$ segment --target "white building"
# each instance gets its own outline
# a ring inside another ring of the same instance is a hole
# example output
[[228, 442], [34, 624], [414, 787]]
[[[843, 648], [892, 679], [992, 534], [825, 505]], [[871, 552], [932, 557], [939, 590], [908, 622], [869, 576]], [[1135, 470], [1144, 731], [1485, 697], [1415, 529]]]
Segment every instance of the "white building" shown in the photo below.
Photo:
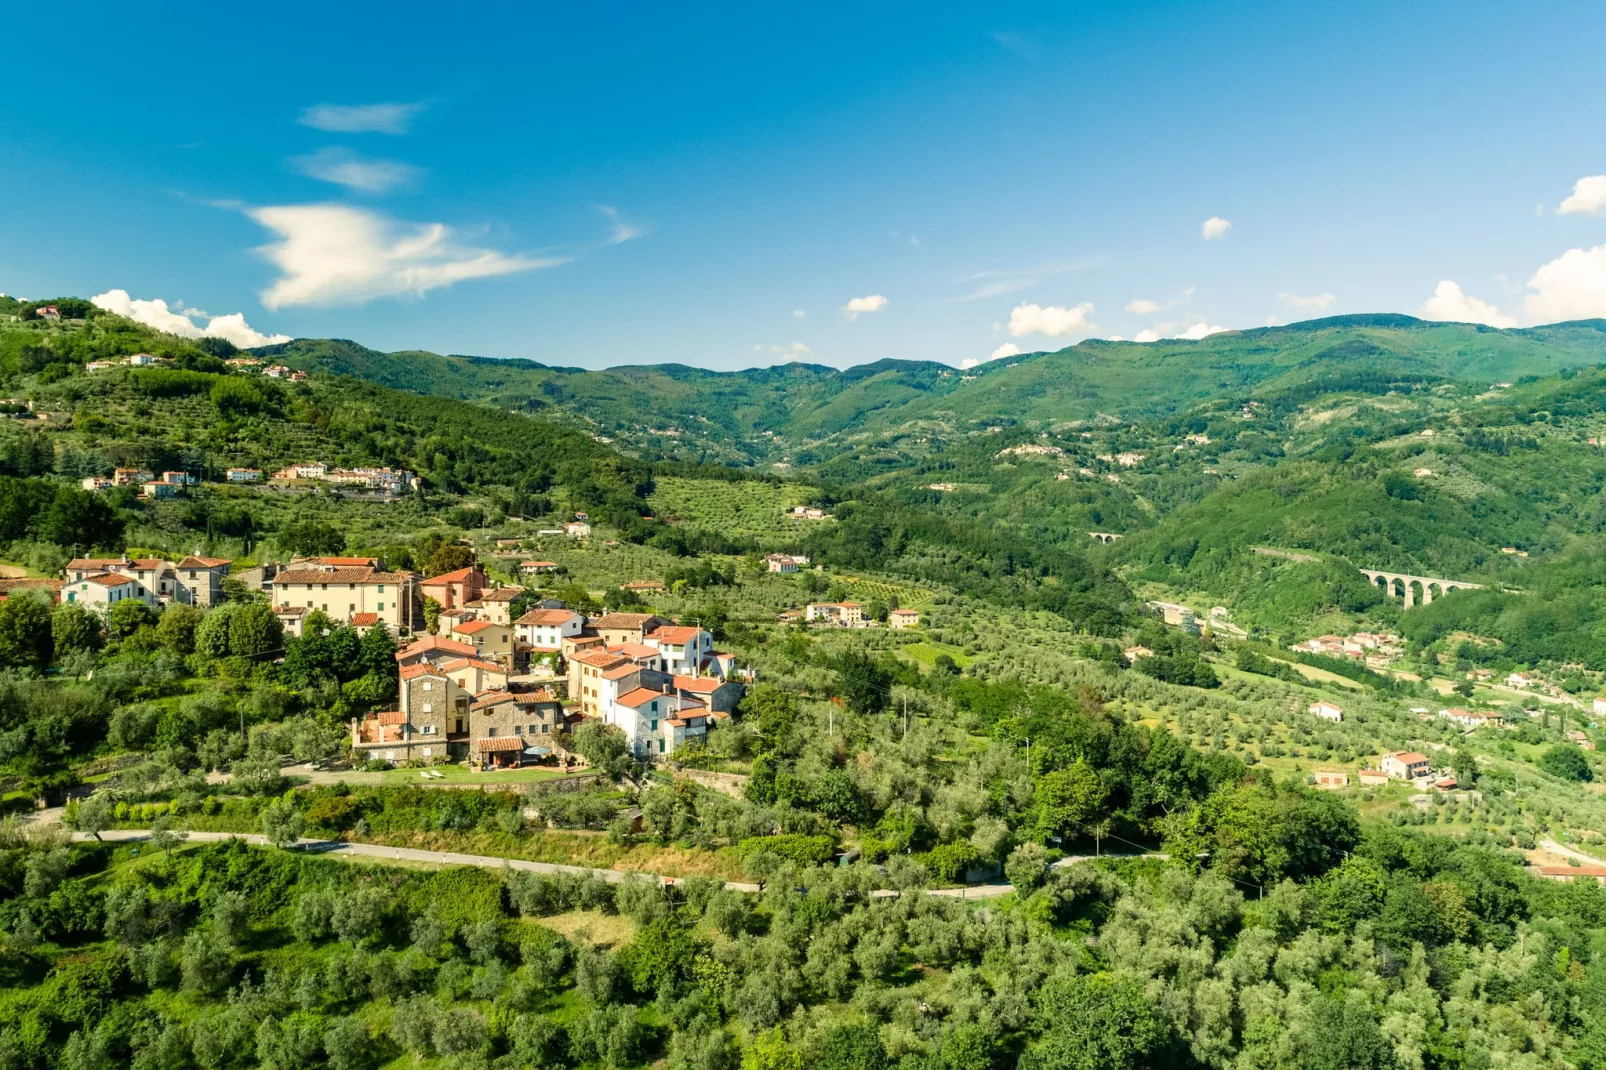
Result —
[[519, 617], [514, 623], [515, 634], [518, 641], [540, 651], [553, 651], [561, 649], [563, 638], [579, 635], [586, 624], [584, 615], [570, 609], [533, 609]]
[[1308, 712], [1322, 719], [1333, 722], [1341, 722], [1343, 718], [1343, 709], [1336, 704], [1326, 700], [1321, 700], [1311, 704], [1308, 708]]
[[709, 631], [693, 626], [662, 625], [645, 635], [645, 643], [662, 652], [665, 663], [665, 670], [673, 674], [696, 675], [713, 651], [713, 636]]

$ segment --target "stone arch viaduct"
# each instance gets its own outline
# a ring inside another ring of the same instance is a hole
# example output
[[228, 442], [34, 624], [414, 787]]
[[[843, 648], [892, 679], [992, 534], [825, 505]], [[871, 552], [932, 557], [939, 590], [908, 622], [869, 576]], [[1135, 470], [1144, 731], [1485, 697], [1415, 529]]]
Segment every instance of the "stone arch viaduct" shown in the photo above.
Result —
[[1088, 535], [1092, 538], [1104, 544], [1114, 543], [1113, 542], [1122, 538], [1123, 534], [1105, 532], [1089, 531]]
[[1410, 608], [1417, 604], [1429, 605], [1436, 596], [1441, 596], [1457, 589], [1481, 589], [1483, 585], [1462, 581], [1411, 575], [1382, 570], [1360, 568], [1360, 572], [1375, 586], [1382, 587], [1387, 597], [1403, 597], [1405, 607]]

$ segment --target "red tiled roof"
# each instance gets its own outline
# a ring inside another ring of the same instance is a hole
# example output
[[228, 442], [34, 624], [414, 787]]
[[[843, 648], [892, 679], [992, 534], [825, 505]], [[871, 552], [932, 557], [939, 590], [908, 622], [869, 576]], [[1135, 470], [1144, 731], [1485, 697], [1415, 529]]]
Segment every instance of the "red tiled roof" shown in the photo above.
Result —
[[639, 643], [626, 643], [610, 647], [609, 652], [633, 659], [642, 658], [656, 658], [661, 656], [662, 652], [657, 648]]
[[563, 609], [534, 609], [527, 612], [514, 622], [519, 625], [561, 625], [570, 621], [578, 615], [575, 611]]
[[503, 587], [482, 592], [479, 601], [498, 602], [511, 602], [525, 593], [522, 588], [510, 587]]
[[503, 667], [493, 662], [477, 658], [461, 658], [441, 663], [440, 668], [444, 673], [467, 667], [472, 667], [499, 673], [505, 673]]
[[669, 697], [663, 693], [649, 688], [638, 688], [618, 698], [617, 704], [631, 708], [639, 707], [653, 700]]
[[441, 586], [466, 580], [476, 571], [477, 566], [469, 566], [427, 579], [422, 582], [422, 586]]
[[488, 628], [495, 626], [493, 622], [482, 620], [472, 620], [457, 626], [453, 631], [464, 634], [476, 634]]
[[367, 627], [377, 624], [379, 620], [377, 612], [361, 612], [352, 615], [350, 622], [353, 626], [360, 627]]
[[427, 635], [415, 641], [395, 655], [398, 660], [402, 660], [437, 650], [464, 655], [471, 655], [478, 652], [472, 645], [434, 635]]
[[306, 606], [299, 606], [284, 605], [277, 607], [274, 611], [276, 615], [281, 617], [288, 616], [295, 617], [305, 615], [311, 611]]
[[379, 559], [371, 557], [317, 557], [312, 559], [321, 565], [338, 566], [354, 566], [378, 568]]
[[185, 569], [209, 569], [231, 564], [231, 559], [222, 559], [202, 557], [195, 555], [189, 555], [179, 562], [179, 567]]
[[639, 666], [632, 662], [627, 661], [625, 664], [603, 671], [603, 679], [614, 680], [622, 679], [641, 670]]
[[20, 578], [0, 578], [0, 595], [15, 590], [49, 590], [58, 593], [65, 581], [45, 578]]
[[111, 567], [125, 565], [125, 558], [105, 558], [101, 559], [85, 558], [83, 559], [73, 559], [67, 564], [66, 569], [71, 571], [88, 570], [92, 569], [99, 570], [105, 570]]
[[628, 613], [608, 613], [593, 622], [593, 626], [599, 629], [623, 629], [638, 630], [644, 628], [651, 622], [658, 619], [654, 614]]
[[475, 740], [475, 748], [481, 752], [494, 752], [517, 751], [522, 750], [524, 746], [523, 740], [518, 736], [481, 739]]
[[380, 572], [367, 567], [337, 566], [338, 567], [293, 568], [282, 571], [272, 581], [275, 585], [286, 584], [353, 583], [362, 584], [399, 583], [410, 577], [408, 573]]
[[576, 651], [570, 660], [601, 669], [609, 669], [614, 668], [628, 660], [619, 655], [610, 652], [606, 650], [598, 650], [587, 648]]
[[470, 709], [480, 709], [492, 707], [506, 702], [517, 701], [517, 696], [505, 690], [492, 690], [477, 696], [471, 705]]
[[669, 626], [665, 625], [656, 629], [651, 633], [653, 638], [658, 641], [677, 645], [681, 645], [691, 642], [696, 635], [704, 630], [700, 628], [689, 626]]
[[425, 675], [444, 677], [444, 673], [436, 667], [428, 663], [422, 663], [400, 669], [399, 678], [404, 681], [413, 679]]
[[686, 690], [701, 694], [711, 693], [722, 686], [722, 681], [713, 677], [696, 677], [684, 675], [675, 675], [673, 678], [674, 686], [678, 689]]
[[384, 711], [374, 715], [379, 724], [387, 726], [394, 725], [398, 725], [407, 723], [408, 717], [404, 712], [397, 710], [393, 711]]
[[1429, 762], [1427, 756], [1417, 752], [1396, 752], [1393, 756], [1402, 763], [1409, 765], [1421, 764]]
[[101, 573], [84, 577], [85, 581], [109, 588], [133, 583], [134, 581], [128, 577], [111, 573]]

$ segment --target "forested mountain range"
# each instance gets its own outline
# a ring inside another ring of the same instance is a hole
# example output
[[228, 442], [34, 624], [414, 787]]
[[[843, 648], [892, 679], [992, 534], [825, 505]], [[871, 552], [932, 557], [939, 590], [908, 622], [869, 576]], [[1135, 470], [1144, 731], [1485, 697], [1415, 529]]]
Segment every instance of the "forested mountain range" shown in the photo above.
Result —
[[992, 426], [1145, 420], [1168, 416], [1213, 398], [1275, 394], [1335, 374], [1370, 373], [1486, 384], [1606, 361], [1606, 321], [1592, 320], [1519, 330], [1427, 322], [1400, 315], [1359, 315], [1145, 344], [1091, 340], [1064, 349], [996, 360], [965, 371], [934, 362], [885, 360], [845, 370], [799, 363], [733, 372], [715, 372], [679, 365], [624, 366], [592, 371], [538, 363], [410, 351], [383, 353], [343, 340], [298, 340], [257, 352], [305, 371], [355, 376], [395, 388], [549, 414], [657, 456], [735, 463], [817, 464], [851, 450], [866, 436], [907, 432], [945, 438]]

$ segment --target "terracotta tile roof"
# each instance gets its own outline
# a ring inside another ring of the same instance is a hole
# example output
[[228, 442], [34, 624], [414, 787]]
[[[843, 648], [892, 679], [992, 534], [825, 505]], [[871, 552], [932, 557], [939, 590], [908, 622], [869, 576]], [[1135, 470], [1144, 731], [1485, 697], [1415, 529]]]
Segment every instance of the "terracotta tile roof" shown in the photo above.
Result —
[[538, 625], [559, 626], [569, 622], [579, 615], [573, 610], [544, 609], [534, 609], [527, 612], [514, 622], [519, 625]]
[[1429, 762], [1427, 756], [1417, 752], [1397, 752], [1392, 756], [1403, 763], [1409, 765], [1421, 764]]
[[354, 583], [362, 584], [399, 583], [411, 577], [411, 573], [391, 572], [379, 572], [367, 567], [349, 566], [336, 567], [292, 568], [279, 572], [272, 582], [276, 585], [287, 584]]
[[408, 717], [404, 712], [397, 710], [393, 711], [384, 711], [374, 715], [379, 724], [387, 726], [394, 725], [398, 725], [407, 723]]
[[358, 566], [378, 569], [380, 559], [371, 557], [318, 557], [311, 559], [322, 565], [337, 566]]
[[673, 679], [674, 685], [677, 689], [685, 690], [700, 694], [710, 694], [722, 686], [722, 681], [713, 677], [696, 677], [684, 675], [675, 675]]
[[660, 642], [678, 645], [682, 645], [691, 642], [703, 629], [691, 626], [666, 626], [655, 629], [651, 634], [653, 639]]
[[611, 669], [623, 664], [629, 660], [619, 655], [602, 650], [588, 648], [581, 650], [577, 650], [570, 660], [601, 669]]
[[475, 740], [475, 748], [481, 752], [502, 752], [523, 750], [524, 745], [523, 740], [519, 737], [500, 737]]
[[518, 701], [519, 697], [505, 690], [495, 690], [493, 691], [485, 692], [475, 698], [470, 707], [472, 709], [479, 709], [488, 708], [505, 703]]
[[609, 647], [607, 652], [633, 659], [646, 658], [656, 659], [663, 654], [658, 648], [639, 643], [626, 643]]
[[452, 583], [462, 582], [470, 577], [476, 570], [477, 566], [469, 566], [427, 579], [422, 582], [422, 586], [442, 586]]
[[641, 671], [640, 666], [628, 661], [626, 663], [603, 672], [603, 678], [609, 680], [618, 680]]
[[476, 634], [489, 628], [497, 626], [492, 622], [483, 620], [471, 620], [457, 626], [453, 631], [464, 634]]
[[479, 601], [488, 602], [511, 602], [525, 593], [522, 588], [512, 587], [502, 587], [482, 592]]
[[65, 581], [53, 579], [39, 578], [0, 578], [0, 594], [4, 594], [14, 590], [47, 590], [59, 592]]
[[379, 620], [377, 612], [361, 612], [352, 615], [349, 622], [356, 627], [367, 627], [377, 624]]
[[180, 561], [178, 567], [185, 569], [209, 569], [232, 564], [230, 559], [222, 559], [202, 557], [195, 555], [188, 555]]
[[136, 581], [128, 577], [111, 573], [101, 573], [84, 577], [85, 581], [109, 588], [130, 584]]
[[608, 613], [591, 623], [598, 629], [628, 629], [635, 630], [645, 628], [649, 623], [659, 619], [654, 614], [634, 613]]
[[310, 612], [309, 608], [302, 606], [283, 605], [274, 610], [276, 615], [282, 617], [287, 616], [296, 617], [303, 616]]
[[415, 641], [395, 655], [398, 660], [403, 660], [438, 650], [465, 656], [477, 653], [476, 649], [471, 645], [439, 636], [427, 635]]
[[468, 667], [478, 668], [482, 670], [505, 674], [504, 668], [498, 664], [478, 658], [469, 658], [465, 657], [441, 663], [440, 669], [445, 672], [449, 672]]
[[668, 697], [664, 693], [648, 688], [637, 688], [619, 698], [616, 704], [631, 708], [636, 708], [646, 704], [651, 701]]
[[126, 560], [122, 558], [85, 558], [81, 559], [72, 559], [65, 568], [72, 571], [91, 570], [98, 570], [103, 571], [109, 568], [124, 565]]
[[399, 673], [399, 678], [404, 681], [410, 680], [425, 675], [444, 678], [445, 674], [438, 668], [428, 663], [423, 663], [400, 668]]

